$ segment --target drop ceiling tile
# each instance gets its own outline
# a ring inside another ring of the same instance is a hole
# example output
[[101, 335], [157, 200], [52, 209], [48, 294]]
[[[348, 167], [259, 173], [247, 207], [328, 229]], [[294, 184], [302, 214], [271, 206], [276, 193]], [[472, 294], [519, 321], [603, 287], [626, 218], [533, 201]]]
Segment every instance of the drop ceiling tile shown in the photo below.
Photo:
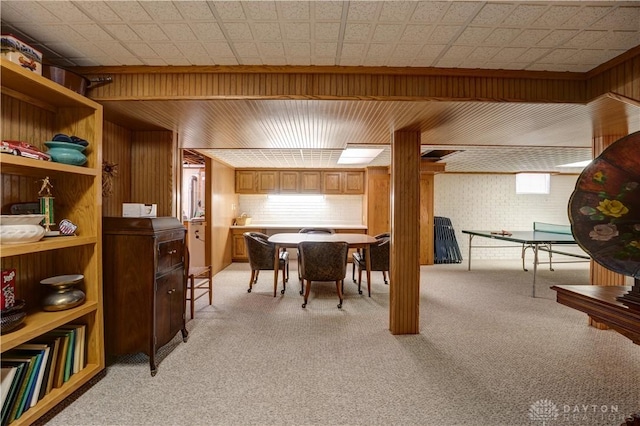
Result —
[[467, 1], [469, 2], [460, 1], [462, 2], [451, 2], [449, 7], [441, 19], [441, 22], [446, 23], [459, 23], [461, 24], [465, 22], [474, 15], [479, 6], [480, 5], [476, 2]]
[[194, 41], [198, 40], [198, 38], [191, 29], [187, 23], [165, 23], [162, 27], [163, 31], [166, 33], [170, 40], [175, 41]]
[[214, 1], [210, 2], [214, 7], [221, 19], [225, 20], [242, 20], [247, 19], [243, 9], [242, 2], [238, 1]]
[[562, 45], [566, 45], [566, 41], [574, 37], [578, 34], [578, 30], [564, 30], [560, 29], [558, 30], [554, 30], [549, 33], [536, 44], [540, 46], [555, 47]]
[[606, 62], [623, 53], [624, 53], [624, 50], [610, 50], [588, 49], [582, 49], [569, 58], [571, 64], [586, 63], [602, 63]]
[[446, 44], [454, 41], [455, 37], [462, 28], [463, 27], [457, 26], [439, 25], [435, 27], [430, 37], [429, 42], [431, 44]]
[[140, 2], [124, 1], [112, 1], [107, 4], [124, 20], [130, 22], [137, 22], [152, 21], [151, 17], [139, 3]]
[[376, 25], [372, 39], [374, 41], [384, 41], [389, 42], [393, 41], [398, 40], [402, 33], [403, 27], [402, 25], [394, 24], [379, 24]]
[[484, 45], [507, 45], [519, 34], [521, 30], [516, 28], [496, 28], [484, 41]]
[[337, 50], [337, 43], [317, 42], [313, 44], [313, 48], [316, 56], [325, 57], [335, 57]]
[[276, 20], [278, 16], [275, 3], [274, 1], [243, 1], [242, 4], [248, 19], [257, 20], [255, 21], [264, 20]]
[[426, 58], [424, 59], [431, 58], [435, 58], [440, 55], [442, 51], [446, 48], [446, 45], [425, 45], [420, 52], [419, 57]]
[[[62, 20], [46, 8], [42, 6], [39, 2], [31, 1], [26, 1], [24, 2], [20, 2], [21, 15], [28, 19], [26, 22], [36, 22], [41, 24], [52, 23], [60, 23]], [[4, 0], [1, 4], [4, 10], [5, 5]]]
[[623, 49], [626, 50], [634, 47], [640, 45], [640, 31], [610, 31], [603, 37], [588, 46], [594, 48], [619, 50]]
[[365, 41], [369, 41], [372, 25], [368, 24], [351, 23], [347, 23], [345, 29], [344, 40], [348, 42]]
[[594, 22], [602, 17], [607, 13], [612, 10], [612, 6], [583, 6], [577, 13], [569, 18], [564, 24], [564, 28], [589, 28]]
[[[296, 65], [300, 65], [301, 57], [309, 57], [311, 50], [310, 43], [299, 42], [301, 43], [292, 42], [285, 45], [285, 50], [286, 56], [290, 58], [297, 57], [297, 61]], [[308, 62], [308, 58], [307, 60], [304, 62]]]
[[321, 66], [333, 66], [337, 65], [335, 59], [335, 54], [332, 56], [328, 56], [324, 57], [318, 56], [313, 56], [312, 58], [314, 65]]
[[492, 28], [484, 27], [477, 27], [467, 26], [463, 31], [458, 37], [455, 41], [455, 44], [474, 45], [480, 45], [485, 38], [492, 32]]
[[116, 13], [115, 13], [113, 9], [109, 7], [108, 3], [103, 1], [93, 1], [89, 2], [83, 2], [77, 5], [85, 12], [95, 19], [101, 22], [118, 22], [122, 20], [120, 16]]
[[356, 57], [361, 58], [366, 50], [366, 44], [362, 43], [344, 43], [342, 50], [342, 58], [349, 57]]
[[500, 49], [499, 47], [495, 47], [487, 46], [488, 47], [481, 46], [483, 47], [478, 47], [473, 50], [469, 55], [469, 59], [473, 61], [488, 60], [492, 58]]
[[296, 1], [282, 1], [276, 3], [277, 6], [280, 12], [279, 15], [282, 19], [289, 20], [310, 20], [310, 2]]
[[217, 22], [192, 22], [190, 25], [196, 39], [203, 41], [220, 40], [224, 40], [225, 37]]
[[284, 33], [287, 40], [299, 41], [302, 40], [310, 40], [311, 36], [311, 30], [309, 22], [288, 22], [284, 24]]
[[361, 56], [355, 57], [348, 57], [342, 56], [339, 61], [340, 62], [336, 65], [343, 66], [361, 66], [362, 64], [362, 58]]
[[529, 63], [535, 61], [549, 53], [551, 49], [545, 48], [531, 48], [518, 57], [518, 60], [525, 63]]
[[410, 15], [416, 5], [412, 2], [386, 1], [382, 4], [382, 8], [380, 13], [379, 20], [383, 22], [403, 22], [409, 19]]
[[367, 60], [371, 60], [372, 58], [376, 58], [376, 60], [393, 55], [400, 57], [406, 57], [408, 56], [413, 57], [417, 56], [415, 52], [412, 54], [406, 51], [406, 49], [394, 49], [392, 44], [372, 43], [369, 47], [367, 54]]
[[525, 29], [509, 43], [514, 46], [532, 46], [537, 44], [541, 40], [549, 34], [549, 30], [545, 29]]
[[140, 3], [145, 9], [153, 19], [167, 22], [170, 21], [182, 20], [182, 17], [178, 10], [172, 1], [144, 1]]
[[73, 58], [72, 60], [75, 66], [95, 66], [100, 65], [103, 58], [102, 57], [94, 58], [85, 57], [83, 56], [84, 57]]
[[237, 42], [233, 44], [235, 50], [239, 56], [243, 58], [252, 57], [260, 57], [256, 44], [252, 42]]
[[431, 34], [433, 27], [429, 25], [407, 25], [401, 37], [401, 42], [424, 42], [425, 40], [429, 40], [429, 35]]
[[164, 59], [160, 58], [143, 58], [143, 61], [145, 65], [150, 66], [166, 66], [168, 65], [166, 61]]
[[142, 40], [138, 34], [127, 24], [107, 24], [103, 27], [112, 34], [113, 34], [116, 39], [123, 42], [138, 41]]
[[500, 50], [492, 59], [492, 61], [501, 62], [508, 62], [519, 58], [527, 49], [523, 47], [508, 47]]
[[370, 21], [375, 20], [379, 12], [378, 13], [378, 9], [381, 2], [369, 1], [360, 1], [356, 2], [349, 2], [348, 7], [348, 13], [347, 17], [348, 21]]
[[175, 46], [182, 51], [183, 55], [193, 60], [195, 58], [204, 56], [208, 56], [208, 52], [205, 49], [200, 42], [174, 42]]
[[417, 4], [412, 16], [411, 17], [411, 21], [415, 22], [426, 23], [433, 23], [438, 22], [440, 18], [449, 6], [448, 2], [444, 1], [421, 1]]
[[132, 53], [121, 43], [117, 41], [106, 41], [100, 43], [101, 49], [111, 57], [129, 57], [129, 58], [133, 57]]
[[131, 42], [127, 44], [127, 48], [134, 53], [134, 55], [140, 58], [147, 58], [153, 56], [158, 56], [155, 52], [147, 43], [139, 42]]
[[474, 48], [471, 46], [451, 46], [442, 57], [443, 60], [462, 60], [468, 57], [472, 52]]
[[147, 24], [134, 23], [129, 26], [140, 36], [140, 38], [146, 41], [165, 41], [169, 39], [165, 33], [164, 33], [159, 25], [153, 23]]
[[166, 54], [162, 56], [166, 61], [168, 64], [172, 64], [174, 66], [188, 66], [195, 65], [190, 59], [184, 56], [176, 57], [170, 57]]
[[579, 5], [571, 6], [561, 6], [552, 6], [531, 24], [537, 27], [546, 27], [550, 28], [555, 27], [560, 27], [571, 17], [579, 11]]
[[387, 51], [394, 59], [401, 58], [409, 58], [413, 59], [419, 55], [421, 51], [423, 46], [419, 44], [399, 44], [395, 45], [389, 44], [384, 45], [378, 45], [382, 47], [383, 46], [387, 47], [383, 50]]
[[218, 59], [222, 57], [233, 57], [233, 53], [228, 44], [224, 42], [203, 42], [202, 44], [206, 51], [213, 57], [214, 61], [218, 62]]
[[638, 31], [640, 28], [640, 9], [637, 7], [619, 7], [609, 13], [601, 19], [594, 23], [593, 28], [614, 28]]
[[547, 55], [542, 58], [542, 61], [546, 63], [571, 63], [567, 62], [571, 57], [579, 51], [576, 49], [558, 49], [552, 51]]
[[258, 57], [244, 57], [240, 58], [243, 65], [264, 65], [262, 58]]
[[237, 59], [233, 56], [226, 56], [222, 57], [215, 57], [214, 60], [216, 65], [229, 66], [233, 66], [238, 65], [238, 63]]
[[50, 40], [48, 44], [52, 42], [65, 42], [86, 41], [86, 38], [82, 35], [78, 33], [73, 29], [61, 23], [62, 24], [50, 24], [44, 25], [30, 24], [21, 26], [22, 31], [26, 32], [36, 39], [43, 39]]
[[159, 57], [168, 58], [178, 58], [183, 57], [182, 51], [176, 46], [172, 43], [167, 43], [153, 42], [148, 45], [156, 52]]
[[241, 40], [253, 40], [253, 36], [250, 28], [248, 24], [244, 22], [224, 22], [223, 26], [232, 41]]
[[530, 25], [538, 19], [546, 10], [548, 6], [542, 5], [520, 4], [502, 21], [502, 24], [510, 26], [510, 25], [517, 26], [526, 26]]
[[272, 41], [281, 40], [282, 36], [279, 23], [274, 22], [265, 23], [259, 22], [252, 25], [252, 31], [256, 39], [266, 41]]
[[504, 20], [514, 7], [514, 5], [510, 3], [486, 3], [483, 7], [473, 19], [471, 22], [472, 25], [496, 25]]
[[285, 53], [284, 52], [284, 47], [282, 43], [276, 42], [258, 42], [257, 45], [262, 57], [267, 58], [271, 56], [284, 57]]
[[317, 22], [315, 25], [315, 40], [333, 40], [337, 41], [339, 37], [340, 29], [340, 23], [326, 23]]
[[564, 43], [564, 47], [573, 47], [580, 48], [585, 46], [589, 46], [596, 42], [599, 39], [605, 36], [608, 32], [601, 30], [587, 30], [579, 33], [571, 39]]
[[343, 1], [321, 1], [319, 2], [313, 2], [314, 14], [316, 20], [324, 21], [329, 20], [334, 20], [340, 21], [342, 17], [343, 9]]
[[210, 20], [216, 19], [211, 10], [206, 2], [198, 1], [175, 1], [174, 3], [177, 8], [186, 21]]
[[32, 19], [22, 13], [21, 14], [21, 10], [16, 10], [9, 2], [3, 1], [5, 2], [0, 3], [1, 9], [1, 15], [3, 22], [10, 22], [14, 25], [24, 23], [28, 23], [33, 21]]
[[55, 15], [61, 19], [67, 22], [79, 22], [86, 23], [92, 20], [81, 10], [72, 3], [60, 1], [56, 2], [52, 1], [53, 2], [46, 2], [42, 3], [43, 6]]
[[439, 59], [437, 62], [437, 67], [446, 68], [457, 68], [461, 67], [461, 64], [462, 60], [460, 59], [446, 59], [442, 58], [444, 59]]

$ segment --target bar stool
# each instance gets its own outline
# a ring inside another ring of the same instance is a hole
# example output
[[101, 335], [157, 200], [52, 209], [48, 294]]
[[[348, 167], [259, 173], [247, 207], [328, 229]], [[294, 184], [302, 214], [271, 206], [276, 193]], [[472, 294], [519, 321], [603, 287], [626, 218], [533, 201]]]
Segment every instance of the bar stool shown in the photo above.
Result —
[[[194, 311], [195, 301], [208, 294], [209, 301], [209, 305], [212, 305], [212, 295], [213, 297], [212, 286], [213, 282], [212, 277], [212, 269], [210, 265], [206, 266], [201, 266], [189, 267], [189, 253], [187, 248], [186, 250], [186, 258], [187, 276], [185, 300], [190, 302], [190, 311], [191, 319], [194, 319]], [[197, 290], [199, 294], [195, 294]]]

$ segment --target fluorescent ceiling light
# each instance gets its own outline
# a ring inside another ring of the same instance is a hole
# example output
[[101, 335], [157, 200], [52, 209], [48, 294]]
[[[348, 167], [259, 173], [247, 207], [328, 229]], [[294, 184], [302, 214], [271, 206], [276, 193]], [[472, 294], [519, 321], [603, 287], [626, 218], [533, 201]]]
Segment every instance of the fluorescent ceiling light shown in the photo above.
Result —
[[379, 155], [384, 149], [355, 148], [354, 148], [346, 148], [342, 153], [340, 157], [337, 162], [339, 164], [367, 164]]
[[587, 160], [583, 161], [564, 164], [556, 166], [557, 167], [571, 167], [575, 168], [580, 167], [585, 167], [591, 163], [591, 160]]

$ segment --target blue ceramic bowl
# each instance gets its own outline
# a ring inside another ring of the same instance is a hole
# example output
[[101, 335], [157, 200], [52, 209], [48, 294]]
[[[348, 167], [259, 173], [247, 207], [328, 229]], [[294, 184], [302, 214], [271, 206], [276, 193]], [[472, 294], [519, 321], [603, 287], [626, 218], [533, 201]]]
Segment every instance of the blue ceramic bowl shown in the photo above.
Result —
[[57, 162], [72, 165], [83, 165], [87, 162], [87, 158], [83, 153], [85, 147], [79, 144], [57, 141], [47, 141], [43, 143], [49, 148], [47, 152], [51, 157], [54, 162]]

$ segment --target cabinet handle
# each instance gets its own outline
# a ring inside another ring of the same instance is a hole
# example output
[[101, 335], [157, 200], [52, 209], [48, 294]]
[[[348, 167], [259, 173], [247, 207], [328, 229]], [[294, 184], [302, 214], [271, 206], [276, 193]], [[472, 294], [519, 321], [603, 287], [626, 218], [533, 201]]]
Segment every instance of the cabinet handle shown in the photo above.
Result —
[[173, 250], [171, 250], [167, 253], [172, 254], [173, 254], [177, 253], [177, 249]]

